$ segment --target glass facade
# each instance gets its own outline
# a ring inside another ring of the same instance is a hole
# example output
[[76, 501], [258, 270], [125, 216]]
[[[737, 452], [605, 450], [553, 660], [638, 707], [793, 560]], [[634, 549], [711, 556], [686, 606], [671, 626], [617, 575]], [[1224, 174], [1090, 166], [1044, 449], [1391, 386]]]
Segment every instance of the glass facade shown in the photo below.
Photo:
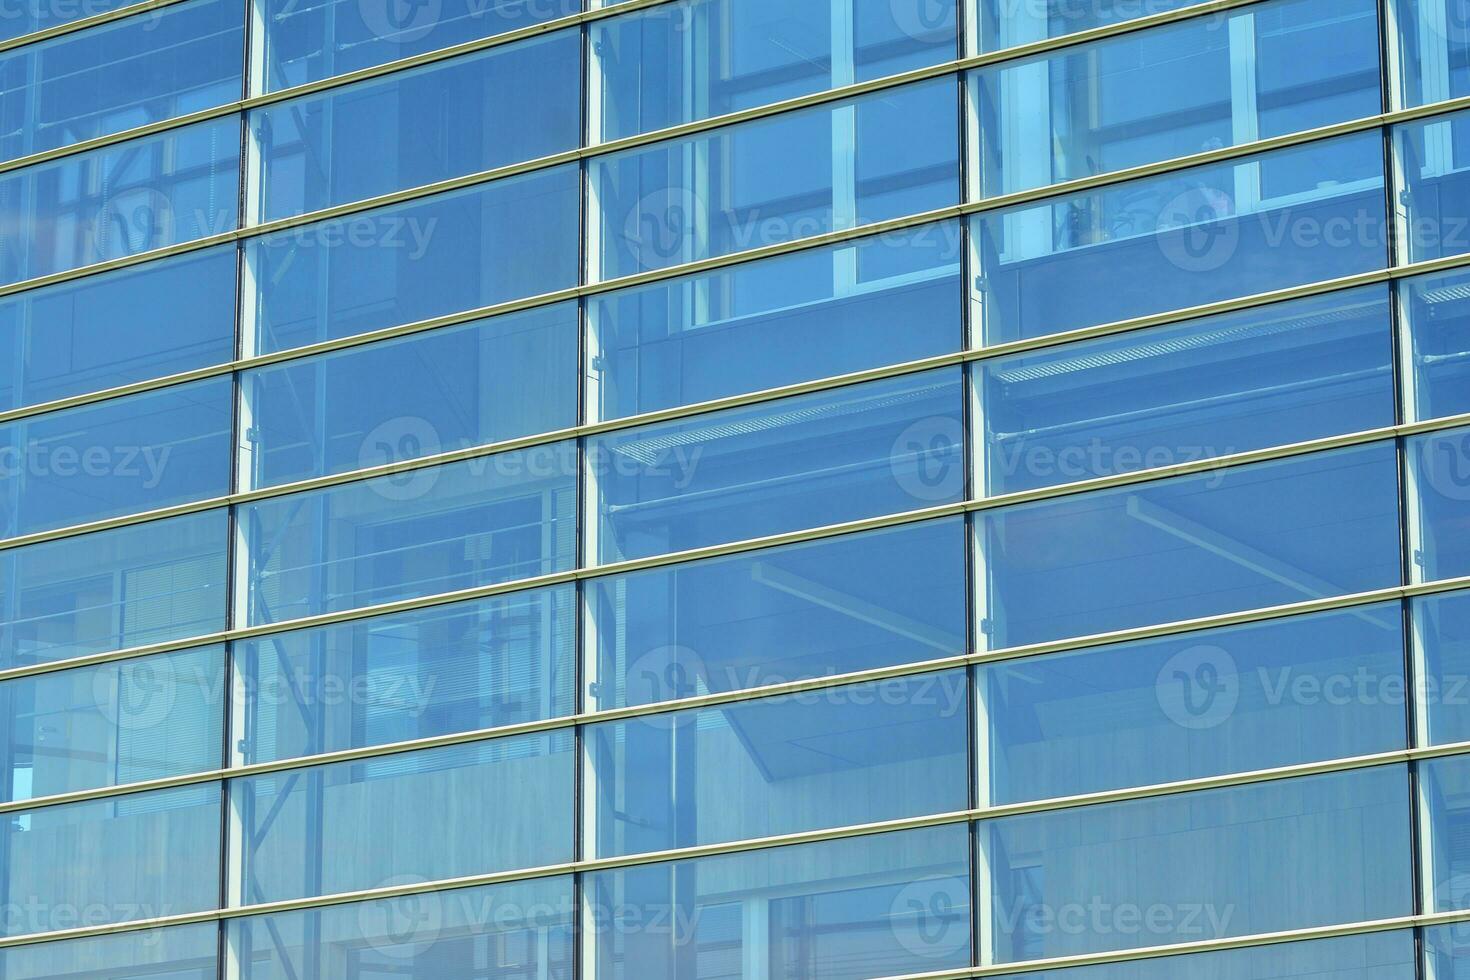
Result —
[[0, 907], [0, 977], [213, 980], [864, 980], [1006, 976], [1069, 980], [1459, 980], [1470, 977], [1470, 174], [1470, 0], [200, 0], [27, 2], [0, 12]]

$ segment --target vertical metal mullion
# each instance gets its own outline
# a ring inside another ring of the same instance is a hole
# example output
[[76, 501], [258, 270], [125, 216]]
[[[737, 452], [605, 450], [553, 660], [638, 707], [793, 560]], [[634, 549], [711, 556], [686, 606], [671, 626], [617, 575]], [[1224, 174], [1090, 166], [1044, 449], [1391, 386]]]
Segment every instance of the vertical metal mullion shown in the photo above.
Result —
[[[573, 583], [572, 596], [573, 633], [572, 712], [580, 714], [586, 709], [585, 639], [588, 634], [585, 583], [580, 577]], [[575, 567], [583, 567], [587, 560], [589, 478], [584, 437], [576, 438], [574, 457], [576, 489], [573, 506], [573, 560]], [[570, 804], [572, 808], [572, 855], [575, 862], [585, 856], [584, 781], [587, 777], [584, 730], [580, 724], [572, 727], [573, 773]], [[572, 942], [570, 972], [572, 980], [585, 980], [593, 940], [584, 911], [582, 872], [572, 872], [570, 905]], [[576, 422], [585, 425], [588, 415], [589, 327], [586, 296], [577, 298]], [[586, 157], [578, 161], [577, 278], [580, 284], [588, 283], [590, 254], [589, 241], [589, 171]], [[591, 38], [592, 23], [581, 24], [580, 91], [580, 140], [584, 147], [592, 143], [590, 91], [593, 80]]]

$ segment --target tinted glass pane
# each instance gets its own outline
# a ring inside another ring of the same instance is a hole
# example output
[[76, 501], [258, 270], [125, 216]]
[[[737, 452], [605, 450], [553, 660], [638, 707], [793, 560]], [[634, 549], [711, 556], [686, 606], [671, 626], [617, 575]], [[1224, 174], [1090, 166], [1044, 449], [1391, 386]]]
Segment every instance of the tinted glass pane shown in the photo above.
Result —
[[961, 438], [962, 380], [959, 369], [944, 369], [768, 403], [588, 439], [587, 457], [597, 476], [598, 537], [595, 553], [602, 562], [668, 552], [920, 508], [961, 499], [964, 487]]
[[1422, 420], [1470, 412], [1470, 276], [1463, 272], [1416, 278], [1399, 283], [1399, 297], [1409, 326], [1412, 345], [1411, 412], [1414, 419]]
[[1393, 424], [1395, 416], [1392, 334], [1387, 286], [1322, 296], [980, 363], [987, 492], [997, 494], [1168, 465]]
[[0, 38], [7, 40], [130, 5], [128, 0], [76, 0], [72, 2], [58, 2], [54, 0], [22, 0], [7, 6], [4, 15], [0, 17]]
[[232, 230], [236, 226], [239, 159], [239, 125], [236, 117], [226, 117], [29, 167], [0, 176], [0, 213], [24, 217], [0, 227], [0, 283], [11, 283], [139, 253]]
[[[225, 246], [14, 295], [0, 301], [0, 348], [12, 354], [0, 360], [0, 410], [22, 407], [228, 361], [234, 356], [235, 247]], [[170, 316], [157, 315], [166, 306]]]
[[1221, 16], [1199, 18], [979, 70], [971, 75], [970, 91], [980, 129], [977, 168], [981, 196], [992, 196], [1164, 160], [1373, 114], [1380, 110], [1377, 0], [1278, 0]]
[[0, 507], [6, 515], [0, 525], [7, 537], [228, 494], [229, 486], [233, 385], [227, 376], [38, 416], [0, 426]]
[[1452, 925], [1424, 929], [1422, 933], [1426, 975], [1447, 980], [1457, 980], [1464, 975], [1470, 963], [1470, 943], [1463, 922]]
[[0, 683], [0, 714], [8, 748], [0, 795], [7, 800], [20, 800], [214, 769], [221, 765], [224, 700], [224, 649], [216, 646], [43, 674]]
[[257, 220], [268, 221], [540, 157], [577, 146], [579, 139], [580, 32], [573, 30], [489, 50], [388, 77], [254, 110], [249, 118], [259, 190]]
[[1389, 22], [1397, 25], [1399, 74], [1396, 87], [1397, 103], [1402, 106], [1418, 106], [1470, 94], [1470, 6], [1463, 0], [1391, 0], [1389, 6], [1392, 16]]
[[762, 976], [774, 980], [855, 980], [959, 968], [968, 964], [970, 947], [970, 895], [966, 827], [951, 826], [592, 873], [583, 882], [596, 976], [710, 978]]
[[968, 792], [965, 743], [967, 701], [963, 671], [908, 677], [589, 726], [585, 732], [592, 811], [591, 843], [599, 856], [647, 852], [965, 809]]
[[1470, 168], [1470, 113], [1463, 112], [1395, 126], [1394, 141], [1400, 178], [1405, 188], [1400, 195], [1404, 205], [1399, 213], [1398, 258], [1400, 262], [1423, 261], [1470, 251]]
[[561, 167], [253, 239], [246, 244], [246, 264], [255, 295], [247, 299], [245, 340], [248, 350], [265, 353], [435, 317], [576, 285], [578, 264], [578, 173], [576, 167]]
[[1458, 429], [1406, 440], [1406, 453], [1411, 470], [1417, 520], [1417, 538], [1414, 551], [1414, 570], [1417, 580], [1427, 581], [1470, 574], [1470, 536], [1465, 533], [1470, 513], [1470, 429]]
[[227, 515], [223, 509], [0, 551], [0, 665], [7, 667], [61, 659], [209, 633], [225, 627]]
[[352, 891], [563, 862], [572, 858], [573, 756], [570, 732], [555, 732], [402, 754], [235, 780], [228, 789], [241, 832], [241, 881], [232, 883], [233, 902], [247, 904]]
[[248, 565], [248, 623], [274, 622], [560, 571], [572, 567], [575, 536], [576, 462], [572, 444], [559, 443], [247, 504], [236, 511]]
[[961, 348], [963, 288], [959, 262], [959, 224], [949, 223], [867, 239], [839, 247], [807, 250], [709, 273], [595, 296], [587, 301], [592, 353], [588, 403], [599, 418], [616, 418], [946, 353]]
[[5, 853], [3, 872], [6, 918], [3, 926], [6, 936], [144, 919], [216, 908], [219, 896], [220, 790], [218, 785], [203, 785], [23, 811], [9, 815], [3, 826]]
[[439, 978], [461, 980], [522, 980], [541, 977], [564, 980], [571, 977], [573, 910], [571, 879], [559, 877], [489, 887], [433, 892], [320, 909], [230, 920], [226, 926], [232, 951], [239, 961], [239, 980], [298, 980], [303, 977], [339, 976], [359, 980], [382, 977]]
[[8, 980], [90, 980], [119, 974], [131, 978], [157, 978], [169, 980], [214, 980], [217, 969], [218, 928], [213, 922], [194, 925], [16, 947], [0, 950], [0, 969]]
[[1338, 612], [993, 664], [979, 670], [982, 784], [995, 804], [1044, 799], [1402, 749], [1407, 731], [1402, 622], [1399, 604], [1391, 603]]
[[972, 32], [979, 37], [979, 50], [992, 51], [1050, 37], [1057, 37], [1160, 12], [1187, 7], [1205, 0], [1091, 0], [1082, 4], [1074, 0], [1037, 0], [1021, 3], [1010, 0], [976, 0], [978, 7], [978, 30], [972, 27]]
[[1391, 442], [1376, 444], [984, 512], [977, 519], [979, 553], [984, 575], [980, 597], [983, 633], [992, 647], [1012, 646], [1388, 587], [1400, 583], [1396, 453]]
[[1470, 741], [1470, 593], [1461, 592], [1440, 596], [1425, 597], [1414, 600], [1411, 608], [1416, 640], [1422, 659], [1424, 674], [1423, 711], [1426, 715], [1429, 737], [1434, 744]]
[[954, 59], [956, 53], [955, 4], [905, 0], [876, 4], [855, 0], [795, 5], [777, 0], [687, 0], [602, 21], [593, 27], [592, 91], [601, 95], [593, 121], [595, 139], [616, 139]]
[[934, 659], [966, 653], [964, 523], [956, 518], [731, 557], [590, 580], [584, 587], [591, 614], [588, 656], [594, 707], [607, 709]]
[[978, 273], [975, 318], [988, 344], [1055, 333], [1382, 268], [1387, 260], [1382, 139], [1374, 132], [1284, 149], [1238, 161], [1200, 167], [977, 215], [971, 228]]
[[193, 0], [92, 29], [62, 36], [39, 45], [20, 47], [0, 57], [0, 159], [10, 159], [115, 133], [239, 99], [242, 94], [244, 0]]
[[1470, 756], [1457, 756], [1421, 762], [1418, 769], [1423, 805], [1423, 818], [1427, 823], [1425, 886], [1430, 889], [1431, 902], [1426, 912], [1459, 910], [1470, 907], [1470, 851], [1464, 829], [1470, 814]]
[[993, 870], [990, 921], [981, 925], [990, 935], [995, 961], [1004, 962], [1196, 941], [1406, 915], [1413, 909], [1408, 787], [1405, 769], [1397, 766], [1006, 818], [979, 823], [977, 833], [983, 863]]
[[690, 139], [671, 141], [594, 159], [588, 163], [591, 203], [593, 278], [602, 280], [953, 205], [958, 195], [956, 79], [940, 78], [853, 100], [758, 120]]
[[244, 720], [245, 737], [237, 743], [238, 760], [246, 764], [527, 722], [570, 713], [572, 707], [574, 606], [570, 585], [379, 617], [234, 643], [235, 706]]
[[576, 423], [578, 328], [576, 304], [563, 304], [442, 329], [246, 372], [242, 380], [251, 443], [247, 482], [257, 488], [415, 458], [572, 426]]

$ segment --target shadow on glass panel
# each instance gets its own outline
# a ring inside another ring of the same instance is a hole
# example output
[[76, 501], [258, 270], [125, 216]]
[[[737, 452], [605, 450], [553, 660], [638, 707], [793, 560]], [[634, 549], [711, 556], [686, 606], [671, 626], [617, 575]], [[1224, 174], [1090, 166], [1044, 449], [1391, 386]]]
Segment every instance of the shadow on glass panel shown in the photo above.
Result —
[[1415, 525], [1410, 528], [1416, 581], [1429, 581], [1470, 575], [1470, 427], [1405, 440], [1405, 451], [1413, 496], [1411, 514]]
[[1412, 350], [1409, 383], [1410, 403], [1408, 409], [1411, 420], [1427, 420], [1470, 412], [1470, 272], [1453, 272], [1404, 280], [1399, 285], [1399, 297], [1404, 319], [1408, 324]]

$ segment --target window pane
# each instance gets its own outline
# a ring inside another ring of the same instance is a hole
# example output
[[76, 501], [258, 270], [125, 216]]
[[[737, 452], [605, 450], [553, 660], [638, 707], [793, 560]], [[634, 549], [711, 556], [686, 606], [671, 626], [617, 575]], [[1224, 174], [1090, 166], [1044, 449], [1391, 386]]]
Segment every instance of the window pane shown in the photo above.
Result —
[[0, 712], [7, 748], [0, 799], [21, 800], [220, 768], [224, 703], [224, 651], [220, 645], [26, 677], [0, 683]]
[[467, 41], [520, 29], [578, 12], [579, 0], [443, 0], [411, 6], [353, 0], [256, 0], [263, 52], [252, 69], [252, 86], [259, 91], [274, 91], [445, 48]]
[[1470, 756], [1457, 756], [1420, 762], [1418, 770], [1427, 832], [1424, 878], [1426, 886], [1430, 889], [1431, 903], [1427, 913], [1465, 909], [1470, 906], [1470, 853], [1464, 828], [1470, 813]]
[[1398, 257], [1399, 262], [1423, 261], [1470, 252], [1470, 143], [1470, 111], [1401, 124], [1393, 129], [1396, 162], [1402, 183]]
[[562, 586], [431, 608], [234, 643], [235, 704], [248, 734], [237, 742], [237, 762], [248, 764], [520, 723], [568, 714], [572, 711], [574, 622], [573, 587]]
[[0, 19], [0, 39], [9, 40], [28, 34], [130, 5], [129, 0], [80, 0], [74, 3], [58, 3], [53, 0], [22, 0], [6, 9], [7, 16]]
[[956, 56], [955, 5], [912, 0], [875, 3], [853, 0], [795, 5], [777, 0], [688, 0], [601, 21], [592, 28], [592, 92], [600, 94], [600, 112], [594, 113], [594, 140], [612, 140], [952, 60]]
[[992, 820], [976, 827], [982, 862], [993, 870], [990, 920], [982, 923], [997, 963], [1189, 942], [1410, 915], [1413, 907], [1408, 787], [1405, 768], [1395, 766]]
[[850, 245], [801, 251], [708, 273], [595, 296], [588, 299], [590, 363], [588, 402], [598, 419], [616, 418], [942, 354], [962, 348], [963, 283], [959, 263], [959, 224], [947, 223], [861, 240]]
[[1388, 287], [1374, 286], [982, 362], [980, 370], [987, 493], [998, 494], [1163, 466], [1393, 424], [1395, 417], [1392, 334]]
[[1409, 279], [1399, 284], [1399, 294], [1404, 316], [1409, 325], [1412, 345], [1411, 403], [1409, 407], [1413, 420], [1425, 420], [1470, 412], [1470, 287], [1470, 274], [1460, 272]]
[[973, 297], [986, 344], [1034, 337], [1379, 269], [1387, 262], [1382, 139], [1376, 131], [1284, 149], [1248, 158], [1112, 185], [1101, 189], [980, 214], [972, 220], [973, 258], [980, 271]]
[[228, 376], [172, 387], [0, 425], [0, 505], [5, 513], [0, 528], [8, 537], [225, 495], [229, 492], [233, 384]]
[[361, 890], [558, 863], [572, 858], [573, 758], [571, 733], [563, 731], [427, 750], [233, 780], [228, 791], [240, 829], [241, 881], [230, 883], [233, 904], [249, 904]]
[[[22, 293], [0, 300], [0, 350], [13, 351], [15, 356], [0, 360], [0, 412], [229, 361], [234, 353], [235, 248], [232, 244]], [[168, 308], [169, 316], [158, 316], [161, 308]]]
[[1396, 103], [1402, 107], [1424, 105], [1470, 94], [1470, 7], [1462, 0], [1390, 0], [1388, 24], [1397, 27], [1399, 76], [1396, 80]]
[[993, 649], [1397, 586], [1400, 579], [1397, 463], [1393, 443], [1387, 442], [984, 512], [977, 517], [977, 546], [986, 575], [981, 587], [981, 631]]
[[988, 197], [1127, 168], [1375, 114], [1380, 110], [1377, 0], [1280, 0], [1219, 16], [1197, 18], [975, 71], [969, 81], [979, 132], [976, 166], [981, 196]]
[[587, 653], [594, 706], [602, 710], [959, 655], [966, 652], [964, 522], [953, 519], [591, 580], [584, 587], [591, 618]]
[[583, 881], [595, 976], [698, 979], [742, 976], [782, 980], [853, 980], [962, 968], [970, 962], [970, 892], [966, 827], [950, 826], [591, 873]]
[[1417, 524], [1414, 553], [1414, 571], [1417, 582], [1470, 575], [1470, 538], [1465, 531], [1470, 512], [1470, 427], [1406, 440], [1405, 449], [1411, 472]]
[[394, 977], [454, 980], [570, 980], [573, 954], [573, 903], [571, 878], [555, 877], [489, 887], [432, 892], [305, 911], [232, 919], [226, 925], [233, 955], [239, 963], [238, 980], [297, 980], [302, 977], [343, 977], [359, 980]]
[[1406, 721], [1402, 619], [1398, 602], [1351, 610], [998, 663], [980, 668], [978, 692], [981, 716], [982, 782], [994, 804], [1045, 799], [1363, 755], [1405, 747]]
[[253, 221], [269, 221], [537, 158], [579, 145], [580, 32], [574, 30], [492, 49], [375, 80], [253, 110], [248, 120], [253, 142], [252, 171], [260, 191]]
[[0, 54], [0, 159], [7, 160], [116, 133], [237, 100], [242, 96], [243, 0], [193, 0]]
[[219, 907], [220, 788], [216, 783], [22, 811], [7, 816], [2, 829], [4, 837], [5, 936], [155, 918]]
[[1424, 691], [1421, 710], [1425, 713], [1430, 741], [1435, 744], [1470, 741], [1470, 591], [1413, 599], [1412, 614], [1416, 643], [1422, 658]]
[[958, 194], [956, 79], [939, 78], [832, 105], [778, 115], [700, 135], [589, 160], [594, 281], [608, 279], [935, 209], [956, 203]]
[[8, 284], [144, 252], [233, 230], [236, 226], [239, 167], [239, 122], [232, 116], [176, 129], [0, 175], [0, 212], [25, 217], [0, 230], [0, 284]]
[[655, 851], [962, 810], [968, 798], [965, 740], [967, 705], [965, 673], [954, 671], [840, 687], [589, 726], [583, 736], [589, 761], [588, 786], [593, 823], [589, 835], [599, 857]]
[[9, 980], [88, 980], [123, 974], [132, 980], [155, 977], [161, 980], [213, 980], [217, 975], [218, 928], [213, 922], [192, 925], [0, 949], [0, 972]]
[[1186, 7], [1206, 0], [1092, 0], [1086, 4], [1073, 0], [1036, 0], [1019, 4], [1013, 0], [975, 0], [978, 5], [980, 50], [989, 52], [1050, 37], [1058, 37], [1155, 13]]
[[576, 468], [573, 444], [558, 443], [246, 504], [237, 511], [248, 569], [248, 610], [242, 618], [252, 624], [281, 621], [566, 570], [574, 563]]
[[245, 312], [247, 353], [267, 353], [426, 319], [573, 286], [578, 278], [578, 172], [575, 166], [551, 169], [252, 239], [245, 246], [247, 273], [255, 288]]
[[0, 666], [7, 668], [207, 634], [225, 627], [227, 512], [222, 509], [0, 551]]
[[576, 304], [559, 304], [262, 368], [242, 373], [249, 443], [246, 483], [254, 487], [268, 486], [427, 456], [576, 425], [578, 325]]
[[604, 563], [910, 510], [962, 499], [964, 489], [962, 454], [962, 376], [958, 368], [926, 372], [616, 433], [587, 440], [587, 457], [597, 477], [597, 559]]

